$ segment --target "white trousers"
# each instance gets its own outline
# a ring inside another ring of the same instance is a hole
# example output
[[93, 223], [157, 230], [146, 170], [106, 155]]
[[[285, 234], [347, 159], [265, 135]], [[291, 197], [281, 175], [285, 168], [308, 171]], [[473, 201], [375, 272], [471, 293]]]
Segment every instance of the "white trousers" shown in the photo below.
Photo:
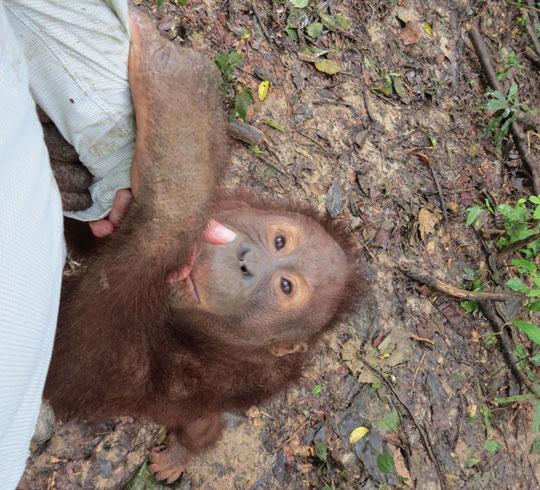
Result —
[[50, 359], [57, 317], [61, 277], [65, 258], [60, 197], [50, 167], [41, 127], [36, 114], [35, 99], [56, 124], [66, 139], [72, 143], [95, 178], [91, 191], [95, 204], [77, 217], [85, 220], [98, 219], [108, 213], [116, 189], [129, 187], [129, 168], [133, 151], [134, 127], [127, 75], [129, 36], [126, 0], [0, 0], [0, 489], [15, 489], [22, 474], [39, 410], [44, 383]]

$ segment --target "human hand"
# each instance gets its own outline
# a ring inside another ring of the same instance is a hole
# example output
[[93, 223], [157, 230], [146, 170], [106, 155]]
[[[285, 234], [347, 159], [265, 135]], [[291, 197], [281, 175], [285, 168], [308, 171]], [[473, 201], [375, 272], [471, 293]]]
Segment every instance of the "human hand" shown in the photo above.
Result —
[[128, 189], [121, 189], [116, 192], [111, 211], [107, 217], [103, 219], [95, 221], [90, 221], [89, 224], [91, 230], [94, 236], [101, 238], [111, 235], [125, 216], [128, 210], [132, 200], [132, 192]]

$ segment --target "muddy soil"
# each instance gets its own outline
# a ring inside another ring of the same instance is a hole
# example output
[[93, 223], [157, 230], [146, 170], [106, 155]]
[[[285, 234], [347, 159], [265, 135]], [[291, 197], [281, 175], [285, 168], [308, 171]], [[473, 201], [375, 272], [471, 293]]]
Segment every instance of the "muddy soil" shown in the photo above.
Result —
[[[232, 166], [223, 185], [233, 188], [248, 187], [263, 195], [306, 201], [346, 224], [358, 244], [360, 256], [365, 263], [369, 295], [355, 315], [326, 337], [301, 383], [268, 404], [229, 417], [226, 435], [216, 448], [190, 463], [180, 482], [170, 487], [181, 489], [339, 489], [374, 488], [540, 489], [540, 462], [534, 447], [539, 421], [534, 422], [534, 401], [519, 398], [513, 403], [496, 404], [495, 399], [530, 393], [512, 372], [489, 323], [480, 313], [465, 313], [460, 300], [410, 278], [397, 265], [405, 260], [448, 284], [467, 289], [463, 271], [469, 269], [486, 276], [492, 243], [485, 231], [466, 226], [467, 208], [486, 199], [497, 204], [533, 194], [530, 174], [516, 150], [505, 144], [499, 152], [492, 137], [483, 135], [489, 119], [485, 109], [487, 84], [466, 31], [476, 23], [498, 72], [507, 71], [503, 86], [518, 83], [520, 100], [536, 108], [540, 99], [539, 70], [527, 55], [533, 46], [523, 23], [522, 2], [478, 1], [308, 1], [188, 0], [186, 6], [140, 2], [153, 16], [159, 29], [174, 42], [204, 51], [213, 59], [219, 53], [239, 52], [243, 59], [224, 88], [224, 98], [233, 113], [235, 93], [250, 90], [254, 97], [245, 114], [246, 123], [264, 132], [264, 141], [253, 147], [235, 141]], [[159, 489], [143, 465], [148, 448], [164, 439], [162, 429], [122, 418], [93, 428], [78, 424], [59, 424], [52, 440], [33, 451], [21, 488], [101, 488]], [[533, 123], [524, 126], [531, 159], [540, 163], [540, 137]], [[521, 343], [531, 357], [536, 351], [526, 337], [513, 330], [507, 339], [512, 348]], [[500, 304], [496, 311], [514, 319], [517, 305]], [[256, 91], [263, 80], [272, 82], [263, 102]], [[519, 59], [519, 67], [503, 62], [512, 49]]]

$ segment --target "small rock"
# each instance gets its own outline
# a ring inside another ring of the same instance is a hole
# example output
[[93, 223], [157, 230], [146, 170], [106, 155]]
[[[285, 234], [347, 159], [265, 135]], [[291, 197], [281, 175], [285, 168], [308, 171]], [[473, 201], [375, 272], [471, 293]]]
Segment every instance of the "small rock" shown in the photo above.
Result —
[[54, 433], [56, 420], [54, 412], [50, 404], [45, 400], [43, 400], [41, 406], [37, 422], [31, 444], [42, 445], [50, 439]]
[[336, 179], [329, 189], [326, 198], [326, 208], [331, 218], [335, 219], [343, 210], [344, 203], [344, 199], [343, 190], [339, 179]]

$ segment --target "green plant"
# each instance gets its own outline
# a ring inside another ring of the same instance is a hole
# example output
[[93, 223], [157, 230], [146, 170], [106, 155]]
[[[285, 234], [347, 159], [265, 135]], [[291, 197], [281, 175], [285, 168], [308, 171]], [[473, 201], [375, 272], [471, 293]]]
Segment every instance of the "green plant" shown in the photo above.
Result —
[[[482, 280], [476, 274], [472, 269], [465, 268], [463, 273], [463, 277], [469, 291], [481, 291], [483, 288]], [[463, 300], [460, 304], [464, 311], [468, 313], [474, 313], [479, 310], [479, 306], [477, 301], [467, 300]]]
[[[467, 225], [481, 227], [483, 218], [494, 214], [496, 220], [501, 221], [504, 232], [495, 245], [503, 251], [514, 253], [517, 257], [511, 259], [507, 265], [511, 276], [505, 281], [505, 286], [509, 289], [523, 294], [523, 315], [528, 317], [540, 311], [540, 195], [534, 195], [518, 199], [514, 205], [503, 203], [493, 208], [487, 200], [482, 204], [474, 206], [468, 210]], [[530, 384], [531, 393], [515, 395], [494, 400], [496, 404], [533, 403], [535, 409], [532, 424], [533, 442], [530, 449], [532, 453], [540, 453], [540, 400], [537, 395], [540, 389], [540, 381], [535, 371], [540, 364], [540, 327], [533, 322], [515, 318], [511, 324], [526, 335], [532, 343], [532, 350], [519, 343], [515, 346], [513, 356], [516, 360], [515, 367], [525, 375]], [[500, 448], [500, 444], [495, 440], [491, 422], [492, 412], [484, 406], [481, 411], [486, 431], [486, 437], [483, 448], [489, 453], [496, 453]], [[466, 270], [465, 279], [472, 285], [479, 285], [476, 274], [472, 271]]]
[[[518, 245], [519, 257], [511, 260], [510, 264], [513, 268], [514, 275], [505, 282], [505, 286], [509, 289], [524, 294], [524, 307], [532, 313], [540, 312], [540, 268], [538, 264], [538, 257], [540, 250], [540, 195], [534, 195], [527, 198], [519, 198], [514, 206], [504, 202], [493, 209], [490, 205], [488, 211], [496, 216], [503, 217], [504, 234], [497, 240], [496, 245], [500, 248]], [[517, 318], [512, 324], [518, 329], [525, 333], [535, 344], [540, 345], [540, 329], [537, 325]], [[483, 211], [490, 203], [483, 205], [478, 205], [469, 209], [467, 220], [467, 225], [474, 225]], [[465, 310], [471, 312], [476, 311], [472, 302], [461, 302]], [[469, 281], [473, 278], [473, 286], [481, 285], [469, 273]]]
[[290, 39], [294, 41], [298, 41], [300, 31], [305, 33], [312, 42], [321, 36], [324, 30], [336, 32], [346, 32], [351, 30], [352, 24], [350, 20], [342, 13], [338, 12], [333, 15], [329, 15], [324, 12], [316, 2], [310, 2], [307, 0], [288, 0], [287, 5], [288, 12], [287, 23], [284, 29]]
[[247, 112], [249, 107], [254, 101], [251, 91], [248, 89], [240, 86], [236, 88], [235, 102], [234, 113], [234, 117], [238, 117], [243, 120], [245, 120], [247, 116]]
[[242, 63], [242, 57], [240, 53], [232, 51], [228, 53], [221, 53], [217, 54], [215, 58], [215, 62], [219, 69], [225, 82], [228, 83], [232, 82], [234, 79], [234, 70], [239, 67]]
[[518, 58], [517, 53], [513, 50], [511, 50], [506, 53], [502, 70], [497, 72], [496, 77], [499, 80], [505, 80], [508, 78], [508, 74], [511, 69], [522, 70], [523, 66]]
[[500, 91], [490, 91], [486, 92], [487, 101], [486, 108], [487, 112], [491, 114], [490, 119], [484, 133], [492, 135], [496, 144], [497, 150], [500, 151], [504, 140], [505, 140], [510, 130], [511, 124], [517, 117], [520, 111], [529, 111], [528, 105], [519, 101], [518, 96], [518, 87], [516, 83], [513, 83], [505, 96]]

